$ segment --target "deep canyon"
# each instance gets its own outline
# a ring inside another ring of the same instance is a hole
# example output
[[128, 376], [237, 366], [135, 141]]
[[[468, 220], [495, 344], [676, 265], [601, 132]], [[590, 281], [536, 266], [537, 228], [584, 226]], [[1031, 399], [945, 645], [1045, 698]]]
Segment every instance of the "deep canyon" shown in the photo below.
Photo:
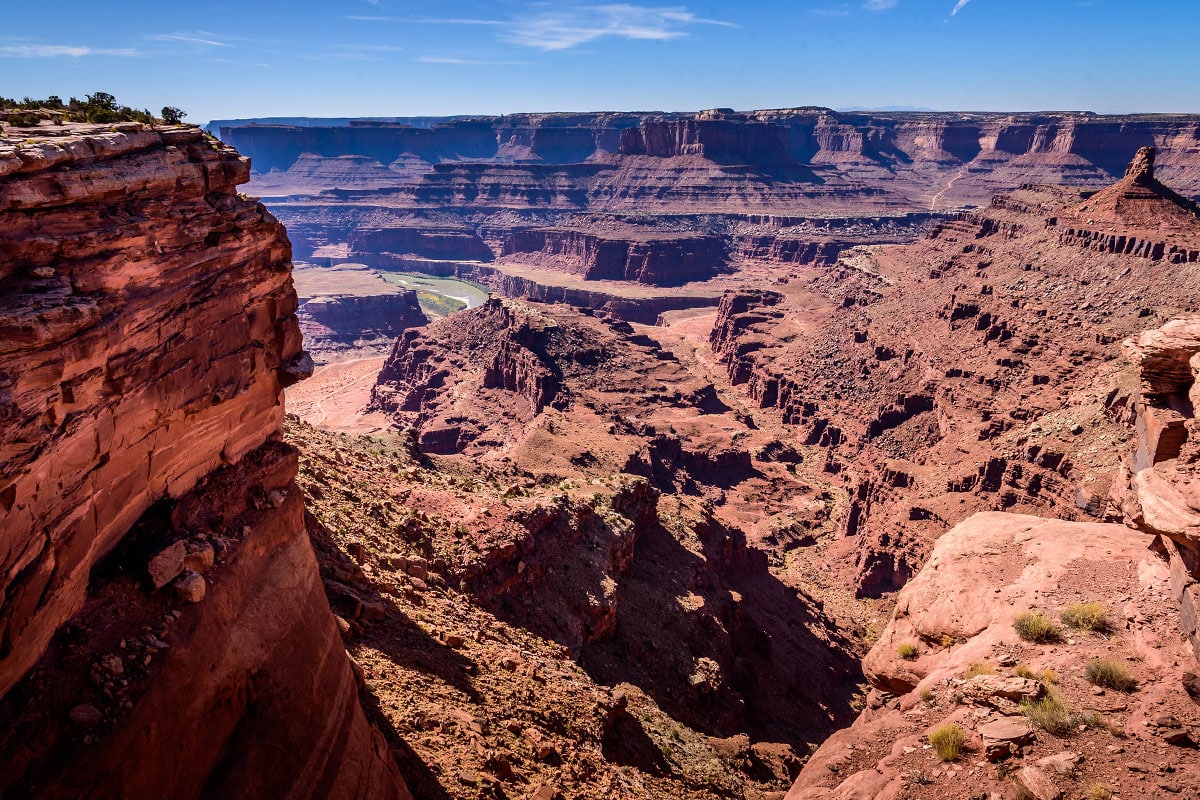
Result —
[[[747, 112], [550, 114], [294, 125], [239, 119], [198, 127], [154, 124], [3, 126], [0, 155], [0, 796], [230, 798], [987, 798], [1189, 797], [1200, 780], [1200, 210], [1200, 117], [1184, 115], [858, 113], [805, 108]], [[936, 732], [958, 731], [958, 750], [944, 758]]]

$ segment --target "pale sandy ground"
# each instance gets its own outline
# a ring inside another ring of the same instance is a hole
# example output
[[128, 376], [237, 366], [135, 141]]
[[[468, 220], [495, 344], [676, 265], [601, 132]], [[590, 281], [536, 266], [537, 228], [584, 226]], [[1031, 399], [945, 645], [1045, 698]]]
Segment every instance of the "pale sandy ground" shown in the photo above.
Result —
[[361, 434], [378, 433], [391, 427], [387, 416], [379, 412], [369, 413], [365, 411], [377, 375], [387, 358], [383, 356], [350, 360], [318, 367], [312, 377], [287, 389], [285, 395], [287, 412], [296, 414], [307, 423], [327, 431]]

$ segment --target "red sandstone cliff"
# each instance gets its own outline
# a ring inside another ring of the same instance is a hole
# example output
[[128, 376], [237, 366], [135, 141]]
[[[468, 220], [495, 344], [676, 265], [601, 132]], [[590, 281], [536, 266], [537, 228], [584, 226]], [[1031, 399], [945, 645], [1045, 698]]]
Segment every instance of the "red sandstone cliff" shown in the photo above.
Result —
[[0, 791], [51, 797], [407, 797], [394, 764], [358, 704], [353, 676], [323, 594], [302, 522], [294, 452], [279, 443], [283, 388], [312, 369], [301, 347], [288, 243], [282, 227], [262, 206], [235, 191], [250, 173], [247, 160], [195, 129], [122, 126], [48, 129], [19, 143], [0, 139], [0, 446], [0, 717]]

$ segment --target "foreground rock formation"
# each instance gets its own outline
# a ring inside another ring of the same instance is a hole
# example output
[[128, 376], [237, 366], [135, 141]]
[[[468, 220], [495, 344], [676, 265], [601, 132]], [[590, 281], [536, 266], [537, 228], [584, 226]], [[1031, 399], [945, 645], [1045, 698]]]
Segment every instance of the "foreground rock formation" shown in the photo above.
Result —
[[407, 797], [392, 758], [362, 713], [352, 672], [318, 582], [315, 562], [303, 528], [295, 451], [280, 442], [283, 388], [312, 371], [298, 331], [289, 246], [282, 227], [261, 205], [236, 193], [250, 172], [247, 160], [193, 128], [150, 129], [135, 125], [41, 129], [0, 141], [0, 407], [0, 510], [4, 515], [0, 541], [0, 792], [16, 797]]
[[1182, 626], [1196, 656], [1200, 660], [1200, 433], [1195, 416], [1200, 372], [1200, 318], [1190, 317], [1171, 321], [1159, 329], [1148, 331], [1123, 343], [1129, 358], [1136, 366], [1140, 382], [1132, 407], [1136, 416], [1137, 446], [1114, 487], [1114, 495], [1127, 521], [1138, 528], [1158, 535], [1171, 567], [1171, 589], [1180, 604]]
[[[1200, 730], [1200, 709], [1189, 696], [1195, 662], [1178, 632], [1178, 615], [1170, 594], [1171, 570], [1152, 545], [1153, 538], [1120, 525], [1066, 522], [1021, 515], [986, 513], [975, 515], [940, 538], [922, 571], [898, 594], [895, 615], [863, 663], [873, 689], [867, 709], [851, 727], [830, 737], [807, 763], [787, 799], [936, 797], [940, 798], [1101, 796], [1101, 790], [1119, 797], [1166, 796], [1192, 790], [1200, 781], [1200, 764], [1193, 753]], [[928, 745], [927, 734], [945, 724], [958, 724], [965, 732], [963, 752], [944, 762]], [[1053, 620], [1057, 633], [1040, 642], [1023, 640], [1014, 626], [1022, 612], [1042, 612]], [[1080, 603], [1096, 603], [1105, 617], [1088, 630], [1060, 626], [1058, 615]], [[1118, 665], [1133, 681], [1121, 689], [1094, 685], [1085, 674], [1096, 661]]]

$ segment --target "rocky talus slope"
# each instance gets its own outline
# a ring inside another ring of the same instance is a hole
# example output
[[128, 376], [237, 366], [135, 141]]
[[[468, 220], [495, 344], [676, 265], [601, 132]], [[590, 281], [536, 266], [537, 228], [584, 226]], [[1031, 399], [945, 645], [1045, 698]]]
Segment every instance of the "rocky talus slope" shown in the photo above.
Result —
[[359, 705], [354, 677], [323, 594], [303, 523], [295, 450], [281, 442], [282, 389], [311, 371], [297, 328], [288, 243], [282, 227], [261, 205], [236, 193], [249, 176], [248, 160], [194, 128], [151, 129], [136, 125], [47, 127], [0, 140], [0, 598], [0, 793], [15, 797], [408, 797], [394, 762]]

